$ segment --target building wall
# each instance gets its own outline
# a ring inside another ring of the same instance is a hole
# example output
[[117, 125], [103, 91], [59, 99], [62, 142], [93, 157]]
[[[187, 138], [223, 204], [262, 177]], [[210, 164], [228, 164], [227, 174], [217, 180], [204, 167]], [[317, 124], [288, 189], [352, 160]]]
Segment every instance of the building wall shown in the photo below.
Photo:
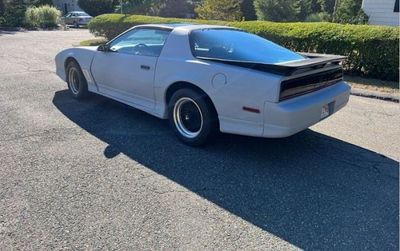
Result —
[[382, 25], [399, 26], [399, 12], [395, 12], [394, 9], [396, 0], [363, 0], [362, 7], [364, 11], [369, 17], [369, 23], [375, 25]]
[[75, 11], [82, 11], [82, 10], [78, 5], [78, 0], [53, 0], [53, 4], [60, 10], [64, 13], [62, 14], [67, 14], [68, 12]]

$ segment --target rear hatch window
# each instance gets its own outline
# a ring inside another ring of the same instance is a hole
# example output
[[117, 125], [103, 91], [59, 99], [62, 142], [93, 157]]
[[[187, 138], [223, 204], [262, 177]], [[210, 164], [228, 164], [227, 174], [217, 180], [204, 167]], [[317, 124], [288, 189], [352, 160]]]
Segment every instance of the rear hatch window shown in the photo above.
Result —
[[225, 60], [238, 61], [253, 62], [269, 64], [274, 64], [307, 59], [301, 55], [276, 44], [270, 41], [253, 34], [244, 31], [232, 29], [222, 29], [215, 28], [211, 29], [193, 30], [190, 35], [191, 47], [193, 55], [199, 58], [208, 58]]

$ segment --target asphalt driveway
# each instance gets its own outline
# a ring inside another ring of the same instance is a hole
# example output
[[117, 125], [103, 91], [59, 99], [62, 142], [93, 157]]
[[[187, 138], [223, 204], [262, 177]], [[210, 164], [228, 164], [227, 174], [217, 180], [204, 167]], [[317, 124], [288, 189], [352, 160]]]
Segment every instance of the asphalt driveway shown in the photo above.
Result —
[[0, 249], [120, 249], [124, 250], [159, 249], [203, 250], [208, 249], [284, 250], [291, 249], [322, 250], [359, 250], [364, 249], [399, 250], [399, 158], [400, 112], [398, 104], [352, 96], [348, 106], [338, 114], [301, 133], [286, 139], [258, 139], [224, 134], [211, 145], [198, 149], [180, 144], [171, 133], [166, 122], [98, 95], [85, 102], [74, 101], [66, 90], [66, 86], [54, 73], [54, 57], [57, 52], [92, 36], [85, 30], [68, 31], [0, 33]]

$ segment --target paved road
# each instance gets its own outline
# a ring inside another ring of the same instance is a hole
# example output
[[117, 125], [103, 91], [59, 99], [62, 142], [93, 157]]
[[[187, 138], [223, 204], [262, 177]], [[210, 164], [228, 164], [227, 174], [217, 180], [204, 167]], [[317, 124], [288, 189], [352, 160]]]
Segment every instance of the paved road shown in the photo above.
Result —
[[139, 111], [98, 96], [84, 102], [78, 102], [70, 98], [62, 81], [55, 76], [53, 59], [56, 52], [91, 36], [85, 30], [74, 31], [34, 32], [7, 34], [0, 32], [0, 249], [105, 249], [172, 249], [193, 250], [216, 249], [280, 250], [295, 249], [320, 250], [359, 250], [363, 249], [398, 250], [399, 190], [398, 162], [399, 158], [400, 112], [397, 104], [352, 96], [348, 108], [307, 131], [286, 139], [273, 140], [224, 135], [215, 143], [202, 149], [193, 149], [178, 143], [166, 123]]

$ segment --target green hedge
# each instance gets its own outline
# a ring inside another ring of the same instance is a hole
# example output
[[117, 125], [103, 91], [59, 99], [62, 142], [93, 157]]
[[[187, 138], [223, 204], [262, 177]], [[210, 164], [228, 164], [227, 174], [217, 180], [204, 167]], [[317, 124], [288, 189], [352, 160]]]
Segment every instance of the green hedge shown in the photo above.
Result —
[[174, 23], [179, 22], [216, 24], [227, 25], [240, 28], [256, 34], [296, 51], [335, 54], [344, 55], [348, 57], [344, 64], [344, 68], [347, 73], [357, 75], [382, 79], [398, 81], [399, 75], [399, 27], [392, 27], [361, 25], [348, 25], [329, 23], [280, 23], [261, 21], [228, 22], [220, 21], [168, 18], [132, 15], [108, 14], [95, 17], [90, 23], [89, 26], [90, 31], [97, 36], [103, 36], [110, 39], [127, 29], [136, 25], [154, 23]]
[[113, 38], [122, 32], [136, 25], [149, 24], [172, 23], [187, 23], [220, 24], [224, 24], [228, 25], [230, 23], [221, 21], [201, 20], [190, 19], [170, 18], [165, 18], [149, 16], [132, 15], [112, 14], [105, 14], [96, 17], [92, 19], [88, 26], [89, 29], [94, 35], [106, 37], [108, 40]]

